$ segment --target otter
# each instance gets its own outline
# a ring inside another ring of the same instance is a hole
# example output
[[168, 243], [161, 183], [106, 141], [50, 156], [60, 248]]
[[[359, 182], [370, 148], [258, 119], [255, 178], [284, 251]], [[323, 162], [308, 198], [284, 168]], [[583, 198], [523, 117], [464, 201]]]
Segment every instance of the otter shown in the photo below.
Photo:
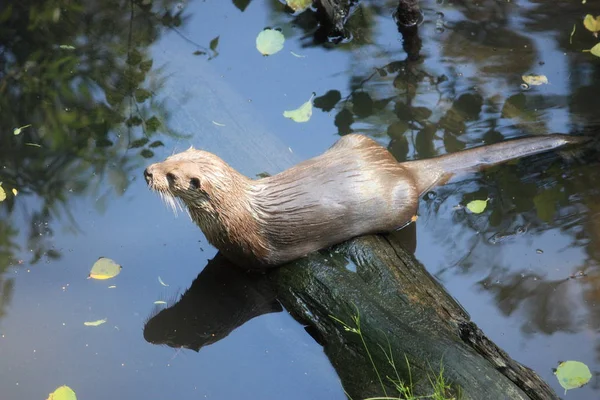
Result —
[[183, 203], [191, 218], [201, 229], [209, 242], [233, 263], [243, 267], [264, 269], [284, 264], [358, 236], [385, 233], [400, 229], [410, 223], [416, 214], [420, 196], [435, 186], [444, 184], [457, 173], [472, 172], [506, 161], [543, 152], [584, 141], [585, 137], [554, 134], [510, 140], [491, 145], [477, 147], [428, 159], [398, 162], [388, 150], [369, 137], [359, 134], [350, 134], [342, 137], [324, 153], [300, 163], [275, 175], [254, 180], [241, 174], [216, 155], [206, 151], [191, 148], [148, 166], [143, 173], [150, 189], [157, 192], [175, 209], [175, 202]]

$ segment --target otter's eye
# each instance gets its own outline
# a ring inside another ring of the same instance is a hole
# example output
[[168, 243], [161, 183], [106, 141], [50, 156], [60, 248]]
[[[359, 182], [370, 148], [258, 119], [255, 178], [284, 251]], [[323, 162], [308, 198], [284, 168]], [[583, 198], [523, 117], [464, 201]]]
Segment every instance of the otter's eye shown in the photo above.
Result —
[[166, 176], [167, 179], [170, 184], [172, 184], [176, 181], [176, 177], [175, 175], [171, 173], [167, 173]]
[[193, 189], [199, 189], [200, 187], [200, 180], [197, 178], [191, 178], [190, 181], [190, 187]]

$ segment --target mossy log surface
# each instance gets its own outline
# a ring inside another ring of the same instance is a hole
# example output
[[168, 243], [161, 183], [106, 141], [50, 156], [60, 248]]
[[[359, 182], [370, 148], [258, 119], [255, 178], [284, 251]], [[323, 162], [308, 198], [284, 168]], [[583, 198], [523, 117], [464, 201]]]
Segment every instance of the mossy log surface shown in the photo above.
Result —
[[[464, 310], [407, 250], [403, 248], [393, 235], [362, 237], [269, 272], [267, 277], [274, 285], [278, 300], [297, 320], [306, 325], [306, 330], [322, 345], [333, 366], [337, 371], [347, 394], [354, 399], [387, 395], [398, 396], [388, 376], [408, 382], [411, 377], [416, 395], [429, 395], [433, 392], [429, 378], [434, 379], [443, 365], [443, 375], [456, 393], [460, 389], [461, 399], [545, 399], [558, 399], [557, 395], [536, 373], [512, 359], [492, 342], [471, 320]], [[385, 388], [381, 385], [359, 335], [345, 329], [333, 316], [355, 328], [352, 317], [357, 315], [360, 319], [360, 328]], [[396, 369], [391, 368], [386, 353], [393, 356]]]

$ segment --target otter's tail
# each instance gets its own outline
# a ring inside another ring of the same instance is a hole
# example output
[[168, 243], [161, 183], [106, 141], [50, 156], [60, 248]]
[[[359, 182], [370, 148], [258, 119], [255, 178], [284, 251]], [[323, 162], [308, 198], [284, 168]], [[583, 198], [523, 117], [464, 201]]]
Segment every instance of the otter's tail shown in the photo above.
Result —
[[402, 164], [414, 174], [418, 183], [420, 194], [422, 194], [434, 186], [444, 184], [457, 173], [475, 172], [494, 165], [514, 159], [532, 155], [569, 145], [587, 142], [591, 138], [580, 136], [574, 136], [559, 134], [552, 134], [511, 140], [487, 146], [482, 146], [425, 160], [409, 161]]

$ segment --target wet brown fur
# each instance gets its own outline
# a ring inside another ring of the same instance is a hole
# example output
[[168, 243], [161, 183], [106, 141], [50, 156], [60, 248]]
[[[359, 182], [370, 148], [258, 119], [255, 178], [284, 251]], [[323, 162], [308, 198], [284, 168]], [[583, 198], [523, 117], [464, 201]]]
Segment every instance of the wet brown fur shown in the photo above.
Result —
[[323, 154], [300, 163], [274, 176], [253, 180], [243, 176], [214, 154], [192, 148], [149, 166], [144, 173], [150, 188], [159, 192], [173, 205], [173, 198], [181, 199], [192, 219], [203, 231], [209, 242], [235, 263], [243, 267], [266, 267], [279, 265], [357, 236], [393, 231], [406, 225], [416, 213], [419, 196], [434, 186], [444, 183], [458, 172], [475, 170], [507, 160], [542, 152], [568, 144], [580, 142], [582, 138], [563, 135], [548, 135], [508, 141], [493, 145], [479, 147], [430, 159], [400, 163], [383, 147], [364, 135], [352, 134], [343, 137]]

